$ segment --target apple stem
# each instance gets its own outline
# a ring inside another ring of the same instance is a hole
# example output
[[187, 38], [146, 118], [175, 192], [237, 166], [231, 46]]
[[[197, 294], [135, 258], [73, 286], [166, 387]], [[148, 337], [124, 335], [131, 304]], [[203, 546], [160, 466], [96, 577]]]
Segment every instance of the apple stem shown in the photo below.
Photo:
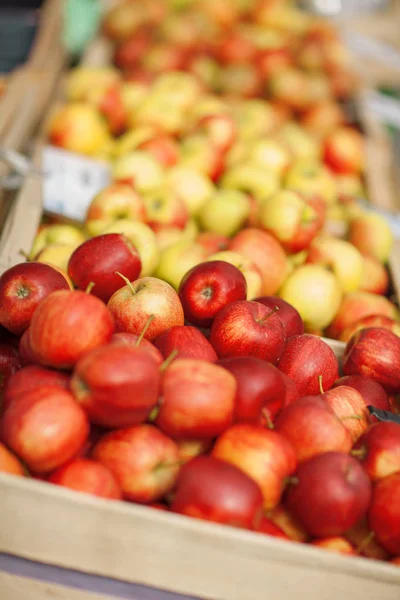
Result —
[[323, 395], [325, 392], [324, 393], [323, 382], [323, 376], [321, 375], [318, 376], [319, 389], [321, 394]]
[[167, 369], [174, 359], [175, 359], [179, 352], [177, 349], [174, 349], [170, 354], [164, 361], [161, 365], [160, 367], [160, 371], [163, 372]]
[[293, 476], [290, 476], [284, 479], [284, 483], [285, 487], [288, 485], [297, 485], [299, 484], [299, 480], [297, 477]]
[[350, 415], [345, 417], [344, 417], [338, 420], [342, 421], [347, 420], [353, 419], [351, 420], [362, 420], [362, 416], [358, 415]]
[[358, 449], [354, 449], [350, 451], [351, 456], [353, 456], [362, 460], [364, 459], [366, 455], [366, 451], [365, 448], [362, 448]]
[[148, 319], [144, 326], [142, 331], [136, 342], [135, 346], [138, 347], [142, 341], [148, 329], [155, 317], [152, 313]]
[[92, 290], [95, 286], [95, 283], [94, 282], [90, 282], [87, 287], [85, 291], [86, 294], [90, 294]]
[[375, 532], [372, 531], [368, 533], [368, 534], [360, 543], [356, 548], [355, 550], [357, 555], [361, 554], [365, 547], [374, 540], [375, 536]]
[[148, 417], [148, 421], [150, 422], [154, 422], [158, 416], [160, 410], [160, 406], [159, 405], [155, 405], [157, 406], [154, 406], [150, 413]]
[[268, 312], [268, 314], [264, 316], [260, 321], [259, 319], [259, 324], [262, 324], [270, 318], [273, 314], [277, 313], [280, 309], [278, 306], [275, 306], [272, 310]]
[[132, 293], [132, 295], [135, 295], [135, 291], [132, 285], [132, 284], [127, 277], [126, 277], [122, 274], [120, 272], [116, 271], [115, 273], [123, 279], [125, 283], [129, 288]]
[[30, 261], [30, 257], [29, 254], [22, 249], [20, 249], [19, 252], [20, 255], [24, 257], [27, 261]]
[[265, 408], [263, 408], [261, 412], [263, 417], [265, 418], [266, 424], [268, 428], [268, 429], [272, 430], [276, 428], [275, 427], [272, 421], [269, 411]]

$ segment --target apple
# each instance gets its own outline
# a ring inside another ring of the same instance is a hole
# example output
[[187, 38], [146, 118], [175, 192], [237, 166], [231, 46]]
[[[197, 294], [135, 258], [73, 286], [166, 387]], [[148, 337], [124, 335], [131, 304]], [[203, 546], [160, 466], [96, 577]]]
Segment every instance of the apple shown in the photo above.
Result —
[[179, 295], [185, 315], [188, 321], [201, 327], [210, 327], [218, 311], [225, 306], [232, 302], [246, 299], [247, 289], [246, 279], [236, 266], [224, 261], [208, 261], [195, 266], [186, 273], [179, 286]]
[[396, 473], [400, 472], [400, 425], [392, 422], [378, 422], [371, 426], [357, 442], [354, 447], [352, 454], [360, 460], [371, 481], [376, 482], [384, 479]]
[[304, 110], [309, 106], [310, 100], [307, 85], [307, 75], [301, 70], [293, 66], [289, 66], [272, 74], [271, 78], [268, 83], [268, 88], [270, 93], [274, 99], [278, 100], [291, 108], [295, 110]]
[[239, 356], [220, 360], [218, 364], [234, 375], [237, 385], [235, 401], [234, 422], [240, 423], [261, 424], [267, 416], [269, 422], [273, 421], [284, 405], [286, 390], [286, 383], [280, 371], [271, 364], [257, 358], [248, 356]]
[[291, 164], [292, 158], [287, 148], [280, 142], [272, 138], [265, 138], [258, 140], [251, 146], [249, 154], [249, 161], [263, 167], [268, 170], [271, 170], [279, 176], [283, 176]]
[[218, 82], [219, 91], [224, 95], [231, 96], [238, 96], [242, 98], [249, 98], [258, 97], [262, 91], [262, 78], [256, 66], [252, 64], [241, 64], [231, 64], [227, 65], [221, 70]]
[[35, 353], [33, 352], [30, 341], [30, 332], [29, 327], [23, 334], [20, 339], [18, 350], [19, 352], [20, 361], [22, 366], [28, 365], [32, 365], [38, 362], [39, 360]]
[[262, 275], [260, 270], [253, 261], [238, 253], [231, 250], [225, 250], [227, 251], [222, 251], [209, 255], [206, 259], [207, 262], [224, 261], [233, 265], [241, 271], [245, 278], [247, 286], [247, 300], [251, 300], [262, 293], [262, 288], [263, 284], [262, 279]]
[[238, 29], [233, 29], [225, 32], [221, 40], [217, 41], [213, 51], [218, 61], [225, 65], [226, 64], [241, 64], [252, 63], [256, 57], [257, 49], [253, 41], [246, 36]]
[[262, 304], [268, 308], [272, 309], [277, 306], [279, 309], [277, 315], [283, 324], [286, 338], [288, 338], [294, 335], [300, 335], [304, 333], [304, 325], [299, 313], [296, 309], [281, 298], [273, 296], [263, 296], [254, 300]]
[[400, 472], [377, 482], [373, 490], [371, 504], [369, 509], [368, 518], [370, 528], [375, 534], [377, 542], [391, 555], [398, 555], [400, 551]]
[[93, 106], [84, 102], [72, 102], [56, 109], [50, 117], [47, 124], [47, 130], [49, 141], [53, 146], [58, 146], [75, 153], [91, 156], [98, 154], [106, 145], [109, 139], [107, 124], [97, 109]]
[[78, 458], [55, 470], [48, 479], [48, 482], [65, 487], [75, 491], [92, 495], [102, 498], [118, 500], [122, 499], [122, 491], [116, 479], [111, 471], [106, 467], [100, 463], [90, 459]]
[[229, 237], [233, 235], [243, 227], [249, 215], [249, 204], [245, 194], [237, 190], [217, 190], [211, 197], [202, 207], [198, 215], [200, 225], [203, 230], [221, 234]]
[[369, 413], [364, 400], [360, 393], [352, 387], [344, 385], [340, 385], [326, 392], [322, 396], [323, 400], [328, 404], [344, 427], [351, 435], [353, 442], [357, 441], [361, 435], [365, 433], [369, 426]]
[[85, 222], [86, 227], [90, 235], [94, 236], [104, 232], [105, 228], [117, 221], [121, 219], [126, 219], [134, 221], [144, 221], [146, 216], [145, 208], [142, 199], [132, 187], [132, 186], [125, 183], [112, 183], [97, 194], [91, 202], [87, 211]]
[[376, 382], [380, 383], [388, 394], [396, 394], [400, 392], [400, 338], [391, 332], [381, 328], [369, 328], [360, 331], [350, 340], [346, 347], [344, 356], [343, 371], [345, 375], [366, 375], [373, 378]]
[[69, 286], [64, 276], [51, 266], [38, 262], [27, 262], [18, 264], [6, 270], [0, 277], [0, 323], [14, 334], [20, 335], [28, 328], [34, 312], [40, 301], [54, 291], [59, 290], [70, 290]]
[[26, 472], [24, 467], [17, 457], [11, 452], [7, 448], [5, 445], [0, 442], [0, 472], [20, 476], [25, 476]]
[[123, 234], [136, 248], [138, 252], [142, 266], [140, 274], [141, 277], [151, 276], [154, 272], [159, 262], [159, 251], [155, 234], [149, 226], [140, 222], [134, 222], [127, 218], [123, 219], [119, 219], [106, 226], [101, 233], [104, 234], [116, 233]]
[[207, 257], [217, 252], [227, 250], [230, 242], [228, 237], [214, 232], [199, 232], [196, 242], [203, 247], [206, 252]]
[[147, 424], [143, 424], [127, 428], [116, 430], [105, 435], [95, 446], [92, 453], [92, 458], [107, 467], [114, 475], [122, 489], [124, 500], [140, 503], [147, 503], [159, 501], [175, 487], [180, 468], [178, 447], [175, 442], [155, 427]]
[[73, 289], [72, 283], [67, 273], [68, 267], [68, 262], [72, 254], [76, 248], [76, 245], [62, 244], [55, 244], [50, 244], [45, 247], [33, 257], [33, 261], [47, 264], [58, 270], [67, 280], [69, 286]]
[[300, 394], [294, 381], [284, 373], [281, 370], [281, 375], [285, 383], [285, 394], [283, 406], [284, 408], [290, 405], [300, 398]]
[[358, 174], [364, 170], [365, 162], [364, 137], [356, 129], [346, 126], [336, 128], [329, 133], [324, 142], [323, 153], [323, 159], [326, 165], [336, 173], [345, 174]]
[[30, 254], [30, 259], [34, 259], [37, 254], [51, 244], [66, 244], [75, 248], [85, 241], [86, 237], [80, 229], [72, 225], [66, 224], [54, 223], [46, 225], [40, 227], [35, 237]]
[[371, 315], [365, 316], [351, 324], [342, 331], [338, 337], [339, 340], [347, 343], [358, 331], [368, 328], [375, 327], [386, 329], [390, 331], [399, 337], [400, 335], [400, 323], [397, 321], [386, 316], [381, 315]]
[[118, 157], [113, 164], [112, 174], [114, 181], [132, 185], [134, 189], [140, 194], [159, 188], [163, 185], [164, 173], [164, 169], [156, 159], [148, 153], [142, 150], [135, 150]]
[[121, 76], [118, 70], [112, 66], [106, 66], [98, 67], [85, 65], [72, 68], [68, 71], [65, 84], [65, 93], [68, 101], [82, 101], [87, 100], [89, 94], [92, 89], [106, 86], [121, 81]]
[[387, 271], [383, 264], [376, 258], [371, 256], [363, 256], [363, 268], [361, 280], [360, 290], [377, 294], [386, 295], [389, 288], [389, 276]]
[[[299, 157], [292, 165], [287, 172], [285, 179], [285, 187], [300, 194], [306, 199], [319, 198], [324, 201], [328, 207], [337, 202], [338, 195], [335, 177], [332, 172], [319, 161], [316, 157], [312, 158]], [[303, 147], [304, 143], [301, 139], [301, 144]]]
[[197, 243], [198, 227], [194, 219], [189, 219], [183, 229], [176, 226], [166, 225], [168, 226], [154, 224], [152, 228], [155, 234], [156, 241], [160, 256], [169, 248], [176, 245], [181, 242], [183, 243], [188, 242]]
[[280, 297], [294, 307], [299, 313], [304, 323], [306, 330], [311, 329], [323, 329], [331, 323], [340, 308], [342, 299], [342, 294], [340, 285], [336, 277], [322, 266], [307, 264], [297, 268], [288, 276], [279, 293]]
[[150, 154], [164, 167], [171, 167], [177, 164], [179, 160], [179, 145], [173, 137], [165, 134], [160, 134], [139, 144], [137, 149], [146, 151]]
[[290, 540], [290, 538], [283, 530], [273, 523], [273, 521], [264, 516], [263, 517], [260, 524], [257, 530], [258, 532], [264, 534], [274, 537], [283, 539]]
[[257, 529], [262, 519], [263, 497], [259, 486], [249, 477], [235, 466], [227, 463], [212, 456], [202, 456], [195, 458], [183, 467], [179, 475], [175, 494], [171, 507], [173, 512], [196, 518], [247, 529]]
[[288, 264], [286, 255], [280, 243], [270, 234], [255, 228], [246, 228], [239, 232], [230, 242], [229, 249], [234, 252], [253, 262], [260, 270], [262, 277], [262, 294], [268, 295], [274, 294], [279, 290], [287, 275], [288, 269]]
[[280, 434], [274, 431], [264, 429], [263, 427], [246, 424], [236, 424], [225, 431], [217, 440], [212, 451], [212, 456], [225, 461], [238, 467], [259, 485], [263, 494], [265, 511], [271, 509], [279, 503], [287, 478], [295, 471], [297, 462], [294, 450], [289, 442]]
[[301, 116], [301, 124], [311, 133], [323, 139], [326, 137], [338, 128], [344, 125], [345, 121], [345, 115], [343, 110], [338, 103], [331, 99], [327, 99], [314, 104], [307, 109]]
[[123, 286], [123, 281], [117, 272], [122, 272], [130, 280], [134, 280], [140, 275], [141, 267], [141, 261], [135, 246], [123, 234], [115, 233], [108, 233], [89, 239], [76, 249], [69, 260], [68, 273], [75, 285], [82, 290], [87, 289], [88, 285], [93, 283], [92, 293], [106, 303], [113, 294]]
[[357, 553], [355, 549], [344, 537], [336, 536], [332, 536], [318, 539], [313, 541], [310, 545], [329, 551], [345, 555], [356, 555]]
[[237, 127], [234, 118], [230, 115], [221, 113], [219, 114], [208, 114], [201, 117], [195, 126], [195, 132], [204, 133], [208, 138], [211, 145], [219, 149], [223, 153], [227, 153], [236, 140], [237, 132]]
[[114, 332], [114, 323], [112, 315], [101, 300], [82, 291], [67, 291], [61, 290], [52, 293], [42, 300], [34, 312], [29, 329], [29, 339], [31, 350], [37, 358], [37, 362], [43, 366], [65, 369], [71, 369], [82, 355], [91, 350], [108, 342]]
[[167, 282], [176, 290], [178, 290], [182, 280], [188, 271], [203, 262], [206, 253], [201, 245], [191, 241], [181, 240], [166, 248], [161, 254], [158, 266], [155, 272], [155, 276]]
[[167, 226], [171, 226], [183, 229], [187, 223], [189, 218], [189, 214], [184, 202], [174, 191], [163, 186], [159, 188], [154, 188], [146, 192], [143, 196], [143, 200], [146, 213], [146, 221], [152, 227]]
[[372, 486], [370, 480], [358, 461], [348, 454], [337, 452], [326, 452], [310, 459], [299, 466], [293, 480], [289, 485], [286, 494], [285, 503], [288, 508], [313, 537], [322, 537], [341, 536], [367, 514], [368, 507], [371, 499]]
[[142, 423], [147, 419], [158, 400], [160, 385], [160, 374], [158, 365], [149, 352], [138, 347], [124, 345], [111, 344], [95, 349], [81, 357], [76, 364], [71, 378], [70, 387], [76, 400], [89, 416], [90, 421], [105, 428], [117, 428], [128, 427]]
[[295, 382], [298, 391], [301, 396], [310, 395], [317, 395], [320, 391], [320, 380], [325, 390], [329, 390], [338, 378], [338, 362], [332, 349], [321, 339], [315, 336], [307, 334], [293, 336], [287, 339], [283, 352], [279, 361], [278, 368]]
[[285, 332], [282, 323], [278, 317], [275, 309], [271, 310], [259, 303], [248, 301], [236, 301], [225, 306], [217, 313], [211, 328], [210, 340], [219, 358], [224, 358], [238, 356], [253, 356], [275, 364], [282, 355], [285, 343]]
[[374, 213], [365, 213], [352, 219], [350, 223], [349, 240], [355, 247], [359, 249], [361, 253], [374, 258], [383, 263], [387, 263], [393, 248], [393, 234], [390, 226], [386, 218], [381, 215]]
[[185, 49], [177, 46], [174, 46], [166, 42], [159, 41], [153, 45], [143, 58], [142, 62], [142, 66], [147, 70], [154, 74], [159, 75], [170, 72], [183, 72], [186, 65], [187, 53]]
[[212, 446], [212, 440], [203, 439], [199, 440], [193, 439], [187, 440], [178, 440], [177, 442], [179, 453], [180, 461], [184, 464], [190, 461], [194, 458], [201, 455], [206, 454], [209, 452]]
[[52, 386], [33, 389], [13, 399], [3, 414], [1, 426], [2, 430], [2, 440], [27, 466], [31, 470], [37, 474], [48, 473], [75, 457], [85, 444], [89, 433], [89, 423], [83, 410], [75, 401], [71, 393], [64, 389]]
[[193, 168], [183, 166], [179, 164], [168, 170], [166, 177], [166, 183], [167, 187], [174, 191], [182, 200], [185, 204], [188, 211], [191, 216], [197, 216], [204, 205], [212, 196], [215, 192], [214, 186], [210, 179], [205, 174], [200, 172]]
[[95, 107], [105, 119], [110, 133], [114, 136], [121, 135], [126, 129], [128, 125], [128, 112], [124, 102], [122, 90], [123, 88], [122, 83], [118, 81], [92, 88], [87, 95], [87, 102]]
[[205, 175], [214, 182], [219, 180], [225, 168], [225, 157], [223, 152], [218, 148], [211, 145], [206, 135], [196, 134], [188, 135], [183, 138], [181, 142], [181, 154], [180, 165], [186, 168], [194, 169]]
[[122, 70], [128, 70], [137, 66], [148, 51], [150, 50], [152, 42], [152, 32], [148, 29], [144, 27], [135, 32], [135, 34], [122, 41], [117, 47], [114, 56], [114, 64]]
[[370, 405], [382, 410], [390, 410], [390, 406], [388, 397], [385, 391], [381, 385], [373, 379], [365, 375], [349, 375], [347, 376], [343, 376], [334, 383], [333, 388], [340, 386], [352, 387], [360, 393], [366, 405]]
[[321, 200], [315, 199], [305, 200], [299, 193], [288, 190], [283, 190], [267, 198], [261, 205], [259, 217], [260, 226], [274, 235], [288, 252], [295, 253], [302, 251], [309, 246], [312, 241], [321, 230], [323, 226], [325, 218], [325, 206]]
[[8, 380], [4, 392], [2, 406], [3, 410], [7, 408], [15, 398], [22, 396], [37, 388], [52, 387], [58, 387], [65, 390], [69, 389], [70, 376], [65, 373], [48, 369], [37, 365], [29, 365], [14, 372]]
[[154, 341], [154, 345], [161, 353], [166, 360], [173, 351], [177, 351], [177, 356], [181, 358], [193, 358], [213, 362], [217, 361], [217, 356], [213, 348], [205, 336], [197, 329], [191, 326], [186, 325], [184, 326], [174, 326], [160, 334]]
[[115, 292], [108, 302], [108, 308], [115, 321], [117, 330], [139, 335], [143, 329], [150, 316], [155, 315], [145, 334], [145, 338], [151, 341], [163, 332], [175, 325], [184, 325], [183, 309], [178, 296], [174, 289], [167, 283], [153, 277], [145, 277], [132, 282], [127, 281], [127, 285]]
[[304, 528], [294, 517], [284, 505], [280, 504], [267, 512], [266, 515], [271, 522], [285, 533], [289, 538], [291, 540], [298, 542], [304, 543], [308, 541], [310, 536]]
[[146, 6], [128, 2], [122, 2], [111, 6], [107, 11], [104, 17], [103, 27], [103, 31], [106, 36], [112, 40], [120, 42], [131, 37], [139, 28], [150, 20], [150, 12], [146, 3]]
[[221, 367], [203, 360], [187, 358], [176, 358], [165, 371], [162, 379], [161, 394], [162, 400], [156, 420], [157, 426], [168, 435], [175, 439], [210, 439], [216, 437], [231, 425], [233, 419], [236, 389], [237, 385], [234, 376]]
[[399, 312], [395, 305], [386, 298], [382, 296], [365, 292], [358, 291], [345, 295], [341, 303], [336, 315], [327, 332], [328, 336], [337, 339], [346, 328], [355, 322], [367, 316], [374, 315], [382, 315], [394, 320], [399, 320]]
[[278, 191], [280, 187], [280, 179], [278, 175], [272, 171], [266, 170], [265, 167], [261, 166], [249, 161], [241, 162], [233, 166], [225, 172], [220, 182], [221, 187], [233, 191], [239, 191], [250, 195], [262, 202]]
[[363, 274], [363, 258], [360, 252], [351, 244], [344, 240], [338, 239], [328, 236], [313, 239], [308, 250], [307, 262], [313, 264], [318, 264], [330, 268], [338, 280], [344, 293], [349, 293], [357, 291], [360, 287]]
[[376, 542], [375, 535], [369, 528], [368, 522], [367, 518], [363, 518], [345, 533], [345, 537], [353, 546], [357, 548], [357, 554], [369, 558], [381, 560], [388, 560], [388, 553]]
[[132, 333], [124, 332], [120, 332], [114, 333], [109, 343], [110, 345], [132, 346], [140, 349], [150, 354], [159, 367], [165, 361], [160, 351], [156, 348], [152, 342], [144, 338], [144, 336], [154, 317], [150, 316], [139, 336]]
[[285, 408], [278, 416], [275, 422], [275, 430], [286, 438], [293, 445], [299, 464], [315, 456], [332, 451], [349, 453], [351, 449], [353, 441], [344, 425], [321, 397], [315, 396], [304, 396]]

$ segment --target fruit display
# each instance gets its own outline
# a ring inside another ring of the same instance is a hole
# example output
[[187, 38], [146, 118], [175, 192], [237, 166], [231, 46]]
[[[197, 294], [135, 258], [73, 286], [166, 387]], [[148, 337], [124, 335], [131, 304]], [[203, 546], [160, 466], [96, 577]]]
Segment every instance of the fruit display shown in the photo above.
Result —
[[[365, 150], [363, 132], [347, 118], [343, 102], [351, 98], [357, 86], [344, 49], [334, 29], [286, 0], [122, 1], [105, 16], [102, 30], [113, 46], [113, 66], [73, 68], [66, 81], [66, 103], [51, 116], [48, 125], [49, 142], [66, 150], [108, 160], [113, 181], [93, 198], [81, 225], [50, 217], [40, 225], [27, 261], [11, 267], [0, 276], [0, 472], [35, 479], [108, 500], [123, 501], [346, 555], [400, 563], [400, 312], [391, 292], [387, 267], [393, 243], [392, 231], [384, 218], [359, 207], [357, 200], [364, 192]], [[342, 341], [344, 352], [338, 359], [338, 345], [326, 338]]]

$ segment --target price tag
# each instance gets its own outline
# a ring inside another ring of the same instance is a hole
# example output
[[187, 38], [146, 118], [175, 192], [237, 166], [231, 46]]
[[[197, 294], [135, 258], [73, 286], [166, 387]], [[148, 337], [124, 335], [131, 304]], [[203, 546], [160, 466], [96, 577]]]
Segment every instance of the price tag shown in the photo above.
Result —
[[107, 163], [92, 159], [51, 146], [47, 146], [43, 149], [42, 166], [44, 174], [43, 190], [45, 211], [54, 214], [59, 215], [78, 222], [83, 222], [88, 208], [94, 196], [111, 183], [111, 173]]

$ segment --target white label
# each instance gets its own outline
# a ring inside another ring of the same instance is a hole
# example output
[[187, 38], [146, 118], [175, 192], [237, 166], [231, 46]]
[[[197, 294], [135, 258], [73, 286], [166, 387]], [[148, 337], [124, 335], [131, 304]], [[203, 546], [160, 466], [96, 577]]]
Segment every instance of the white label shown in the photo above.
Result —
[[92, 159], [51, 146], [46, 146], [43, 151], [42, 162], [42, 167], [44, 174], [43, 194], [44, 198], [44, 210], [79, 222], [83, 222], [88, 208], [94, 196], [111, 183], [111, 173], [107, 163]]

